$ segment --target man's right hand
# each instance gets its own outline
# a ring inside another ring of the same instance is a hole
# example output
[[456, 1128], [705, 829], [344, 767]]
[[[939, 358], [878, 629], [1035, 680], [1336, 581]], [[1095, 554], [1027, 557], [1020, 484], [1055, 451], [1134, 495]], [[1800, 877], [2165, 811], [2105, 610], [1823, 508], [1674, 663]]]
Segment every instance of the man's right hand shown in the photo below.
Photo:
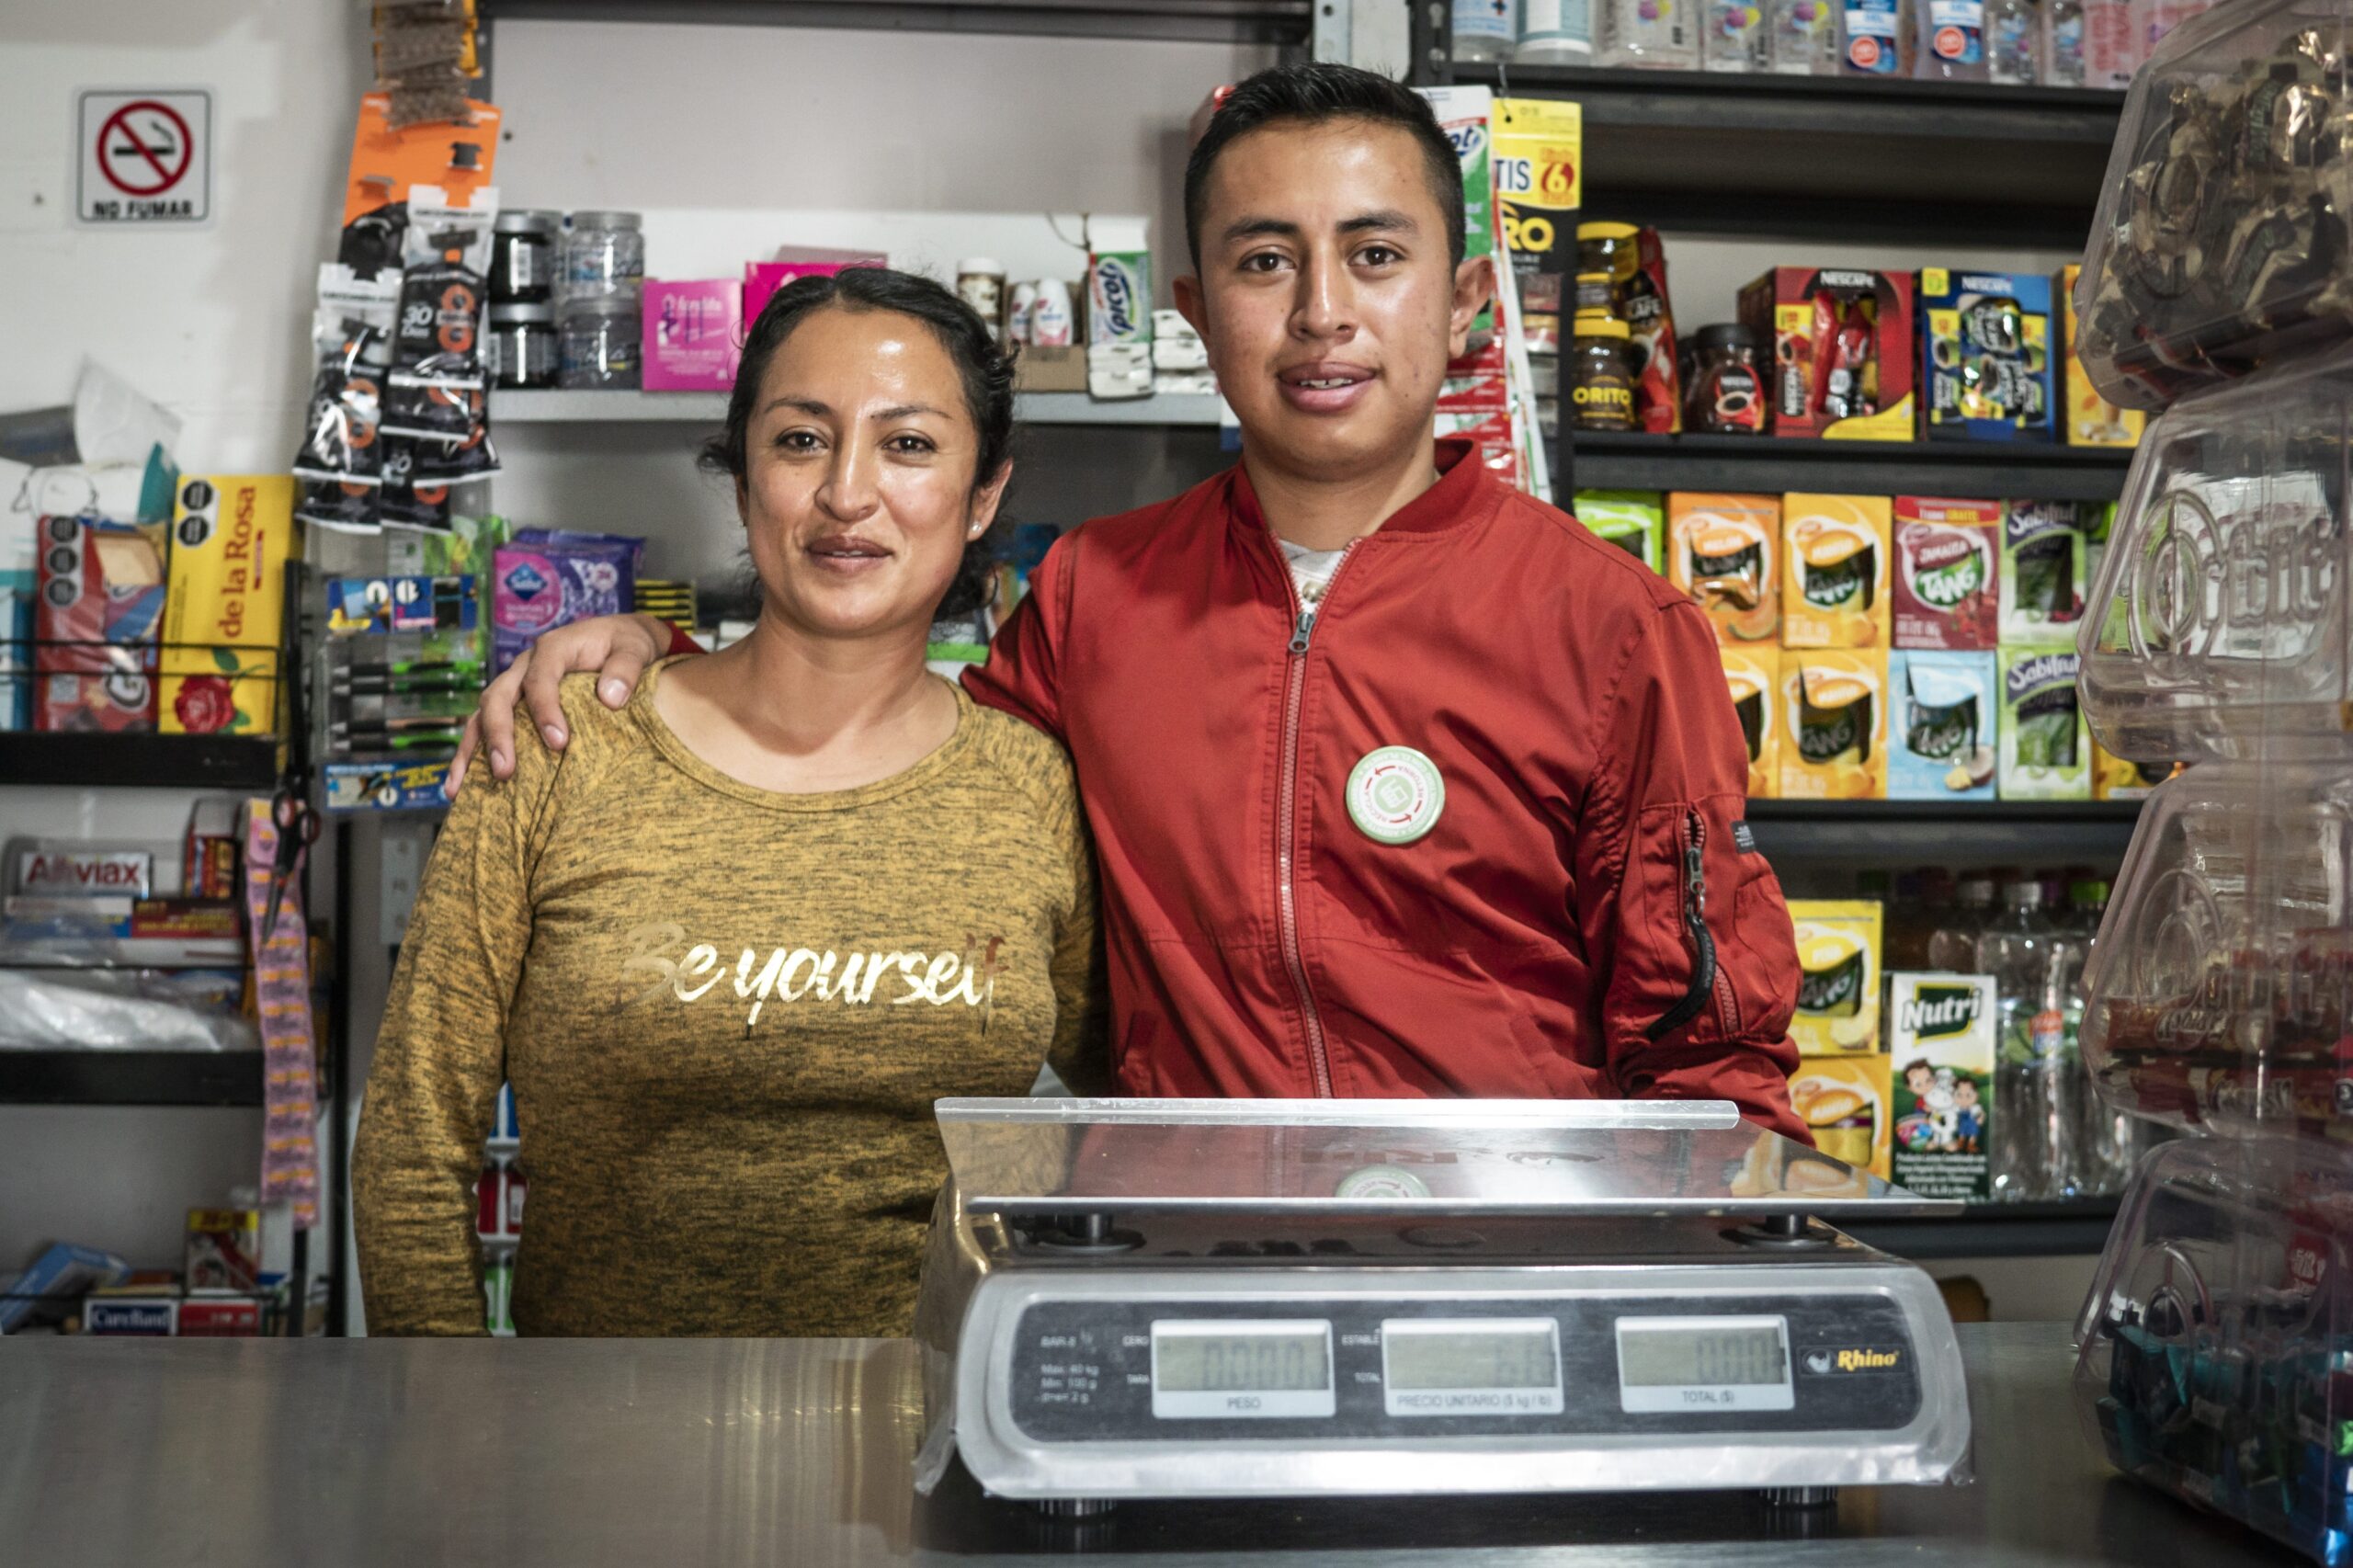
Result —
[[626, 704], [649, 664], [664, 655], [670, 644], [670, 625], [647, 614], [599, 617], [554, 629], [543, 634], [483, 690], [478, 710], [468, 721], [449, 772], [447, 793], [455, 798], [472, 757], [486, 750], [493, 776], [503, 780], [513, 776], [516, 711], [519, 696], [550, 749], [562, 751], [568, 738], [559, 697], [559, 683], [568, 673], [598, 670], [598, 698], [616, 710]]

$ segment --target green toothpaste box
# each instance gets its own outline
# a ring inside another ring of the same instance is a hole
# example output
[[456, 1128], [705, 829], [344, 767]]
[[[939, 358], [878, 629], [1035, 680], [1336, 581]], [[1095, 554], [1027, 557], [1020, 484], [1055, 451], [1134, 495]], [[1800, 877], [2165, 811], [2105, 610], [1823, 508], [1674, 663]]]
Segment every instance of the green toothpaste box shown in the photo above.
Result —
[[1989, 1157], [1995, 1105], [1995, 980], [1991, 976], [1893, 971], [1889, 974], [1890, 1084], [1893, 1131], [1891, 1165], [1893, 1183], [1925, 1198], [1985, 1200], [1991, 1197]]
[[1663, 498], [1659, 493], [1593, 490], [1575, 493], [1574, 514], [1593, 534], [1627, 551], [1654, 572], [1663, 572], [1665, 517]]
[[1996, 781], [1998, 796], [2003, 800], [2082, 801], [2090, 799], [2091, 744], [2076, 690], [2080, 659], [2071, 643], [2006, 646], [2000, 651], [2001, 691]]

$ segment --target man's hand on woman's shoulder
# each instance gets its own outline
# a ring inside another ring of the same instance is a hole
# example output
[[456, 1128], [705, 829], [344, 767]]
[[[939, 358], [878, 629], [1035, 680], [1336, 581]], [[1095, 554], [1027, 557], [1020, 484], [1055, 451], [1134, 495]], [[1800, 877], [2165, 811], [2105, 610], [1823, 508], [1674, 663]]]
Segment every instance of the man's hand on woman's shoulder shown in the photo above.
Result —
[[515, 726], [518, 698], [551, 749], [561, 751], [568, 740], [558, 685], [568, 673], [598, 671], [598, 698], [616, 710], [626, 704], [649, 665], [663, 656], [670, 646], [670, 626], [648, 614], [599, 617], [551, 630], [543, 634], [483, 690], [478, 710], [468, 721], [449, 776], [448, 793], [454, 798], [472, 757], [486, 752], [493, 776], [503, 780], [515, 773]]

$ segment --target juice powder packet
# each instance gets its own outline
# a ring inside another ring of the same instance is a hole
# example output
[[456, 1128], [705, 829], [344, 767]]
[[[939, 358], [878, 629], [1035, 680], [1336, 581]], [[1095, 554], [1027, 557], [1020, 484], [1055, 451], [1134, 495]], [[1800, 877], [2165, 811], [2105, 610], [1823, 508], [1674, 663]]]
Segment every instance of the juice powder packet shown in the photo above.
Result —
[[1884, 497], [1791, 494], [1783, 502], [1785, 577], [1781, 642], [1789, 648], [1885, 648], [1890, 642], [1891, 503]]
[[1998, 566], [2004, 506], [1997, 501], [1900, 496], [1893, 503], [1893, 645], [1901, 649], [1992, 651], [1998, 645]]

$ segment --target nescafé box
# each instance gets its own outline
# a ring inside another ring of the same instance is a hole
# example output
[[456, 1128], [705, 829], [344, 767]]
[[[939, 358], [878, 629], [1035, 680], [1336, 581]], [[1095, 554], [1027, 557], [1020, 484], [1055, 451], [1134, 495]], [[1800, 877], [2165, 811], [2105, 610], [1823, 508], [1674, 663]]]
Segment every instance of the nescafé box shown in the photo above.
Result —
[[1770, 798], [1777, 792], [1780, 734], [1776, 690], [1780, 662], [1777, 651], [1768, 646], [1722, 646], [1720, 653], [1729, 693], [1747, 746], [1747, 793], [1751, 799]]
[[1893, 646], [1901, 649], [1992, 651], [1998, 646], [1999, 605], [1998, 574], [2005, 509], [2001, 501], [1899, 496], [1893, 506], [1893, 565], [1891, 587]]
[[1598, 538], [1619, 546], [1655, 572], [1664, 572], [1665, 506], [1659, 492], [1580, 491], [1574, 496], [1574, 516]]
[[1889, 976], [1890, 1098], [1894, 1120], [1891, 1165], [1893, 1182], [1923, 1197], [1983, 1200], [1991, 1197], [1989, 1161], [1995, 1101], [1995, 981], [1992, 976], [1896, 971]]
[[1999, 711], [1997, 654], [1994, 652], [1897, 650], [1890, 654], [1889, 685], [1891, 717], [1887, 797], [1893, 800], [1993, 800], [1995, 796]]
[[1890, 1058], [1876, 1054], [1803, 1057], [1789, 1081], [1792, 1108], [1811, 1132], [1817, 1150], [1889, 1180], [1893, 1120], [1890, 1099]]
[[1882, 496], [1790, 494], [1782, 498], [1784, 580], [1782, 641], [1784, 647], [1884, 648], [1890, 645], [1891, 502]]
[[2091, 742], [2076, 691], [2080, 660], [2073, 644], [2006, 646], [2000, 652], [2002, 689], [1997, 777], [1999, 798], [2006, 800], [2076, 801], [2090, 800]]
[[1932, 267], [1919, 273], [1917, 308], [1922, 328], [1923, 435], [1929, 440], [2051, 443], [2057, 426], [2051, 280], [2050, 277]]
[[1779, 658], [1777, 796], [1790, 799], [1881, 799], [1886, 791], [1889, 708], [1887, 697], [1888, 654], [1883, 651], [1785, 649]]
[[1830, 901], [1790, 900], [1789, 903], [1801, 973], [1799, 998], [1789, 1031], [1802, 1056], [1871, 1053], [1879, 1051], [1882, 905], [1872, 900]]
[[1768, 642], [1779, 630], [1780, 615], [1780, 502], [1776, 496], [1676, 492], [1667, 497], [1666, 574], [1672, 583], [1700, 604], [1714, 624], [1720, 642], [1737, 643]]

